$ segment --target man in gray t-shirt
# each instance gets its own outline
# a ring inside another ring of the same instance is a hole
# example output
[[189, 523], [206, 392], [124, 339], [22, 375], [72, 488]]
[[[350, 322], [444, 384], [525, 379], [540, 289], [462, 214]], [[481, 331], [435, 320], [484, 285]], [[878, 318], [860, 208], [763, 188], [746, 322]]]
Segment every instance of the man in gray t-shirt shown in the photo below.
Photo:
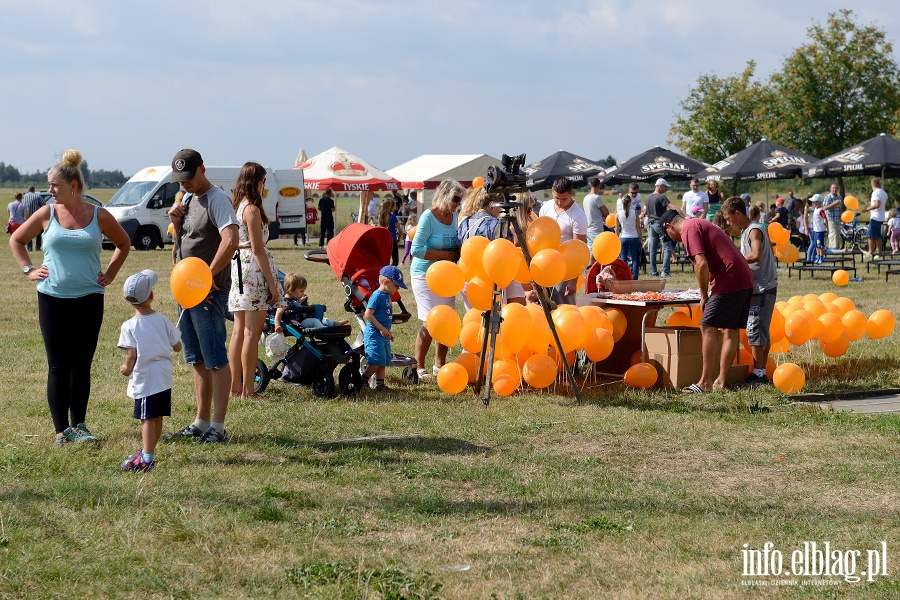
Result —
[[184, 149], [176, 154], [172, 163], [172, 181], [180, 183], [184, 190], [190, 194], [189, 199], [173, 207], [168, 213], [176, 231], [176, 261], [191, 257], [199, 258], [209, 265], [213, 276], [213, 284], [208, 296], [195, 307], [184, 309], [179, 319], [186, 364], [193, 365], [197, 407], [196, 420], [180, 431], [170, 434], [166, 439], [195, 438], [204, 443], [223, 442], [227, 440], [224, 424], [230, 395], [231, 375], [226, 348], [226, 304], [231, 282], [231, 260], [239, 244], [238, 222], [228, 195], [209, 181], [206, 176], [202, 158], [196, 150]]
[[[46, 204], [43, 196], [35, 191], [35, 186], [30, 186], [27, 193], [23, 195], [22, 202], [26, 211], [26, 219]], [[42, 247], [42, 235], [40, 232], [34, 239], [34, 249], [40, 251]], [[27, 250], [32, 251], [32, 243], [30, 240], [27, 245]]]
[[[670, 207], [670, 202], [665, 194], [669, 186], [665, 178], [659, 178], [655, 184], [655, 191], [647, 197], [644, 209], [645, 215], [648, 219], [648, 248], [651, 276], [656, 277], [669, 277], [672, 252], [672, 246], [660, 222], [660, 218]], [[657, 264], [657, 252], [662, 245], [663, 257], [662, 273], [660, 273]]]
[[587, 235], [586, 243], [591, 249], [594, 238], [605, 230], [605, 220], [610, 211], [606, 207], [600, 194], [602, 183], [598, 177], [593, 177], [589, 179], [590, 193], [586, 195], [583, 201], [584, 212], [588, 220]]

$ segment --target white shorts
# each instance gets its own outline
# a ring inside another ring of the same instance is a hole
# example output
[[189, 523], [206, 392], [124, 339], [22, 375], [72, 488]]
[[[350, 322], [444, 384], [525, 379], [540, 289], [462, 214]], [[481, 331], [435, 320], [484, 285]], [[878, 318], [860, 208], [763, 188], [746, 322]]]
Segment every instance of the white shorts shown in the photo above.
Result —
[[[503, 291], [503, 304], [507, 303], [512, 299], [524, 299], [525, 297], [524, 286], [520, 283], [513, 280]], [[467, 281], [462, 292], [462, 298], [465, 310], [471, 309], [472, 307], [465, 293], [468, 283]]]
[[442, 297], [435, 294], [427, 287], [426, 278], [423, 274], [422, 276], [413, 276], [411, 279], [411, 286], [417, 305], [417, 313], [418, 319], [424, 323], [427, 319], [428, 314], [433, 307], [440, 305], [445, 305], [449, 306], [455, 310], [455, 305], [456, 297]]

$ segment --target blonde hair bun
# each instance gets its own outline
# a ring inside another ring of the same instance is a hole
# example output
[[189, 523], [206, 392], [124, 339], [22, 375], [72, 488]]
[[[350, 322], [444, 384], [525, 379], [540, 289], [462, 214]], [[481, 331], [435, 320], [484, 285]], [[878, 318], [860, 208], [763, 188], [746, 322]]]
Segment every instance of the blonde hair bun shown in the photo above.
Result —
[[79, 167], [82, 162], [82, 156], [80, 152], [74, 149], [67, 149], [63, 154], [61, 162], [68, 166], [75, 167]]

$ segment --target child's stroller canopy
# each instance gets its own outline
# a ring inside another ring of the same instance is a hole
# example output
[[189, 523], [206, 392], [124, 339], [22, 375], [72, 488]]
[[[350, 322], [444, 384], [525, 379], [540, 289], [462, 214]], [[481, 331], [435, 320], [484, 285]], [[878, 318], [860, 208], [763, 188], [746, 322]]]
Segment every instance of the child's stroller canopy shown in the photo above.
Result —
[[[351, 278], [360, 271], [375, 269], [376, 273], [381, 267], [390, 263], [393, 244], [393, 237], [387, 228], [357, 223], [352, 223], [346, 227], [327, 244], [327, 254], [329, 263], [339, 280], [344, 276]], [[373, 288], [377, 286], [377, 280], [372, 282]]]

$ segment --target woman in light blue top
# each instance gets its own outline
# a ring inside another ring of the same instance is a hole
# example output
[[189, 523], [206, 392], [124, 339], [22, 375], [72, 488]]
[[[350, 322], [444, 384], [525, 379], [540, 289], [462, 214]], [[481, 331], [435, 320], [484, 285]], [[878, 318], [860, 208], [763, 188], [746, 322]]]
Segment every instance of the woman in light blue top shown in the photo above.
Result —
[[[38, 315], [48, 361], [47, 398], [56, 431], [56, 443], [97, 441], [84, 424], [90, 390], [90, 370], [103, 318], [104, 290], [114, 279], [128, 254], [130, 242], [129, 236], [109, 212], [84, 201], [82, 194], [84, 182], [80, 168], [81, 154], [75, 150], [66, 150], [61, 161], [48, 171], [49, 190], [55, 201], [40, 208], [11, 236], [10, 245], [13, 256], [28, 279], [38, 283]], [[44, 265], [34, 268], [25, 245], [39, 234], [43, 234]], [[104, 235], [116, 246], [106, 272], [102, 270], [100, 260], [101, 243]]]
[[425, 278], [426, 271], [433, 263], [442, 260], [459, 261], [459, 244], [457, 234], [457, 212], [465, 194], [465, 189], [456, 181], [448, 179], [441, 182], [436, 190], [430, 209], [425, 211], [419, 220], [411, 251], [413, 258], [410, 271], [413, 294], [416, 300], [418, 317], [422, 324], [415, 343], [415, 355], [418, 365], [419, 378], [426, 378], [436, 374], [446, 360], [448, 347], [437, 343], [433, 370], [430, 375], [424, 368], [426, 357], [431, 344], [432, 338], [425, 326], [428, 313], [433, 307], [442, 304], [455, 308], [455, 297], [446, 298], [435, 295], [428, 287]]

